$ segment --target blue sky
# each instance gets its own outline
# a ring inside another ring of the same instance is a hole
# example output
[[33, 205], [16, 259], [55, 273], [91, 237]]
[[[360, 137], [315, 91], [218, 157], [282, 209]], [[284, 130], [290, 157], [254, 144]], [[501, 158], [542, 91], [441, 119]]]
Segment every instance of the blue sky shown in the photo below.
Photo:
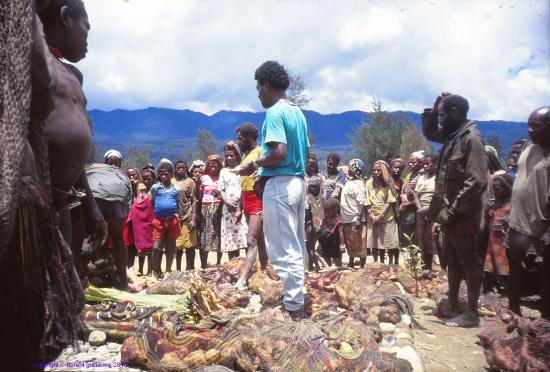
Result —
[[78, 64], [85, 77], [84, 89], [89, 101], [87, 108], [109, 110], [117, 108], [134, 109], [154, 106], [193, 110], [211, 114], [223, 109], [261, 111], [255, 88], [254, 71], [264, 60], [275, 59], [303, 78], [307, 86], [306, 94], [312, 99], [307, 108], [325, 113], [359, 110], [369, 111], [373, 97], [380, 99], [387, 110], [410, 110], [418, 112], [431, 105], [436, 95], [443, 90], [460, 94], [469, 99], [472, 118], [525, 121], [531, 111], [540, 106], [550, 104], [550, 0], [499, 1], [495, 0], [427, 1], [361, 0], [87, 0], [86, 4], [91, 25], [87, 58]]

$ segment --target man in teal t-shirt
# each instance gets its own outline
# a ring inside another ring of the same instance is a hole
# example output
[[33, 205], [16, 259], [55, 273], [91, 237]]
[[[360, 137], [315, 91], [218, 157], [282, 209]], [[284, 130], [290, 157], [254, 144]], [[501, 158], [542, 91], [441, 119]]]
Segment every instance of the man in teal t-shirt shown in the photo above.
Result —
[[268, 109], [262, 129], [262, 151], [259, 159], [242, 165], [240, 174], [249, 175], [259, 168], [258, 173], [266, 181], [263, 196], [264, 232], [269, 260], [282, 281], [285, 292], [283, 302], [285, 309], [295, 321], [304, 318], [304, 298], [303, 293], [306, 250], [305, 243], [305, 185], [304, 180], [306, 159], [309, 145], [306, 120], [300, 108], [289, 101], [285, 92], [289, 85], [289, 76], [284, 67], [275, 61], [266, 61], [255, 71], [256, 86], [262, 106]]

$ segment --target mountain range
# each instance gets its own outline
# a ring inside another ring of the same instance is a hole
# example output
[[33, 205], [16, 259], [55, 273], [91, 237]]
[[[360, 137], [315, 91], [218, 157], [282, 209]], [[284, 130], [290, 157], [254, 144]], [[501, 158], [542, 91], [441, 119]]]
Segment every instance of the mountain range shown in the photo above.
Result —
[[[101, 152], [109, 148], [118, 148], [122, 150], [144, 146], [151, 147], [152, 157], [156, 159], [162, 156], [179, 156], [194, 146], [194, 139], [198, 129], [209, 129], [220, 142], [235, 137], [235, 129], [241, 122], [252, 122], [260, 129], [265, 117], [265, 112], [247, 112], [223, 110], [211, 115], [185, 109], [147, 108], [146, 109], [130, 110], [117, 109], [112, 111], [90, 110], [89, 115], [93, 121], [94, 140]], [[367, 112], [357, 110], [334, 114], [322, 114], [314, 111], [304, 110], [310, 132], [315, 136], [315, 148], [322, 149], [338, 148], [351, 151], [350, 137], [356, 128], [369, 121]], [[527, 137], [527, 126], [525, 122], [498, 120], [496, 121], [478, 121], [478, 127], [485, 138], [490, 135], [497, 135], [504, 151], [508, 151], [515, 140]], [[420, 128], [421, 121], [420, 114], [407, 111], [397, 111], [400, 115], [405, 115]]]

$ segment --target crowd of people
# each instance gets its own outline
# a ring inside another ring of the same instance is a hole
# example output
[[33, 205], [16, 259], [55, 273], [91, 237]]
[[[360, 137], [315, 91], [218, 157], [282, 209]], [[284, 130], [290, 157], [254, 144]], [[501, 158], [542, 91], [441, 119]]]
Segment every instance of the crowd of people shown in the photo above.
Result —
[[[96, 252], [99, 245], [115, 258], [117, 286], [128, 288], [126, 268], [138, 258], [139, 273], [161, 277], [163, 253], [167, 270], [181, 269], [184, 251], [188, 270], [193, 269], [197, 249], [202, 267], [208, 266], [208, 252], [216, 252], [216, 264], [226, 251], [231, 258], [246, 250], [246, 259], [237, 287], [244, 287], [258, 256], [261, 268], [273, 279], [280, 279], [284, 289], [283, 307], [295, 321], [304, 318], [304, 271], [318, 269], [322, 264], [342, 266], [342, 253], [349, 254], [348, 266], [364, 266], [369, 254], [377, 261], [399, 264], [401, 248], [412, 243], [421, 246], [425, 270], [431, 271], [436, 254], [442, 267], [448, 269], [449, 297], [443, 312], [449, 326], [474, 326], [478, 324], [477, 303], [481, 290], [507, 290], [510, 310], [521, 315], [520, 294], [529, 272], [534, 273], [542, 288], [542, 316], [550, 319], [550, 107], [537, 108], [528, 118], [529, 139], [515, 143], [505, 169], [501, 169], [495, 149], [485, 146], [474, 122], [467, 118], [469, 102], [460, 96], [443, 92], [421, 116], [424, 136], [443, 145], [438, 155], [415, 152], [408, 158], [409, 171], [403, 178], [404, 159], [380, 159], [370, 164], [355, 158], [341, 165], [338, 153], [327, 156], [325, 172], [320, 172], [318, 159], [310, 149], [306, 119], [299, 107], [285, 96], [289, 83], [288, 71], [276, 61], [264, 62], [254, 73], [258, 98], [267, 111], [260, 133], [253, 123], [241, 123], [236, 129], [236, 141], [225, 142], [223, 156], [216, 154], [191, 162], [162, 159], [156, 167], [150, 164], [127, 169], [120, 151], [108, 150], [102, 164], [87, 164], [92, 148], [92, 136], [87, 118], [82, 74], [73, 64], [85, 58], [90, 25], [83, 1], [11, 1], [9, 7], [0, 7], [8, 53], [3, 54], [2, 87], [6, 109], [0, 113], [1, 129], [6, 146], [2, 146], [0, 232], [0, 318], [7, 320], [0, 330], [0, 347], [8, 357], [3, 362], [7, 370], [32, 370], [33, 363], [50, 361], [84, 334], [81, 316], [84, 306], [83, 288], [76, 272], [82, 269], [81, 252]], [[458, 292], [464, 278], [468, 289], [468, 308], [464, 311], [459, 307]]]

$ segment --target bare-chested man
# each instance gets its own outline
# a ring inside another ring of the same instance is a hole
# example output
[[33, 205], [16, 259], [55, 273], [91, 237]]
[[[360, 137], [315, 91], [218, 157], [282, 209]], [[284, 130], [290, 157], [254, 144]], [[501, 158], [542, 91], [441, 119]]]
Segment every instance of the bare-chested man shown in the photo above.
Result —
[[67, 207], [75, 198], [75, 189], [83, 190], [86, 195], [81, 200], [83, 207], [83, 216], [87, 232], [99, 236], [104, 236], [106, 231], [104, 220], [90, 191], [84, 170], [84, 166], [89, 159], [92, 141], [86, 113], [86, 98], [82, 89], [83, 77], [79, 70], [72, 65], [61, 61], [61, 59], [74, 63], [83, 59], [87, 52], [87, 37], [90, 26], [84, 4], [81, 0], [52, 0], [47, 8], [41, 11], [39, 15], [43, 23], [46, 40], [50, 51], [54, 57], [52, 66], [57, 79], [53, 92], [54, 108], [47, 118], [45, 128], [48, 138], [51, 184], [54, 207], [60, 215], [60, 227], [66, 240], [71, 241], [70, 215]]

